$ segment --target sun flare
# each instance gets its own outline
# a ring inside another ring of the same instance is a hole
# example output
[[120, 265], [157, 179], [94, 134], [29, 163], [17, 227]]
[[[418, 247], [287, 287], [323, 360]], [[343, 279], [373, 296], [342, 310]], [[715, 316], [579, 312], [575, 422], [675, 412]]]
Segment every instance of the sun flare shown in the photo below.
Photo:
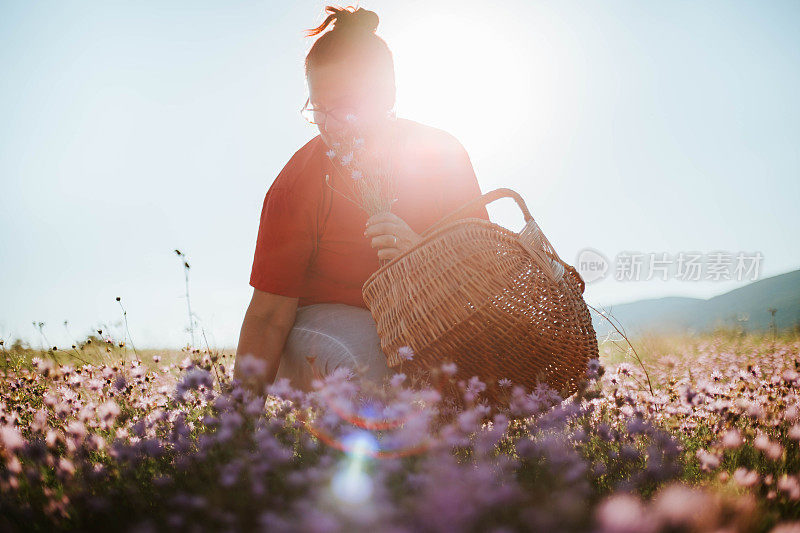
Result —
[[549, 83], [535, 83], [533, 78], [552, 79], [554, 67], [553, 59], [549, 54], [526, 51], [518, 36], [509, 34], [503, 26], [476, 20], [452, 22], [450, 13], [435, 13], [423, 20], [410, 21], [414, 27], [400, 34], [386, 37], [394, 52], [398, 92], [397, 101], [398, 114], [448, 131], [467, 142], [480, 143], [482, 150], [491, 150], [511, 135], [528, 128], [530, 117], [546, 115], [549, 104], [556, 96]]

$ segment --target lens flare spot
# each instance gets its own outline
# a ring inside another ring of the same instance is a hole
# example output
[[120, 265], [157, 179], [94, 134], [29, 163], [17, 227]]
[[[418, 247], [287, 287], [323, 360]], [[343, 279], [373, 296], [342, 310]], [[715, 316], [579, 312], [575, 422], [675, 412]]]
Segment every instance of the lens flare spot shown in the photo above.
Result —
[[373, 435], [365, 431], [358, 431], [345, 436], [342, 440], [342, 444], [347, 456], [340, 468], [334, 475], [331, 482], [331, 490], [334, 496], [341, 501], [351, 504], [359, 504], [369, 500], [373, 491], [373, 481], [364, 470], [364, 464], [379, 448], [378, 442]]
[[358, 467], [347, 465], [334, 475], [331, 482], [331, 490], [333, 494], [338, 500], [351, 504], [358, 504], [368, 501], [372, 493], [372, 481], [368, 475]]

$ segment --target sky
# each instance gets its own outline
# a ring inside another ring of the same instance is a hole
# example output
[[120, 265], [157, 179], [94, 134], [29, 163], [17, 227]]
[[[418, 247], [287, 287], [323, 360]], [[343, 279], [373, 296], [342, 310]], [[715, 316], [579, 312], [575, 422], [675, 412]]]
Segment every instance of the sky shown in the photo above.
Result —
[[[397, 114], [453, 133], [468, 151], [483, 192], [504, 186], [519, 192], [556, 251], [570, 265], [588, 248], [600, 253], [610, 265], [607, 277], [586, 284], [586, 302], [602, 305], [673, 295], [707, 298], [759, 279], [800, 268], [797, 234], [800, 223], [800, 33], [800, 4], [795, 1], [674, 1], [670, 2], [545, 0], [500, 2], [410, 0], [360, 2], [381, 17], [377, 32], [388, 44], [396, 60]], [[324, 2], [7, 1], [0, 3], [0, 299], [0, 339], [21, 337], [33, 344], [69, 344], [98, 328], [123, 338], [123, 309], [136, 347], [183, 347], [189, 340], [184, 270], [176, 248], [188, 257], [190, 305], [211, 348], [234, 348], [252, 289], [248, 284], [263, 196], [290, 156], [319, 132], [298, 114], [307, 96], [302, 60], [313, 42], [302, 33], [324, 20]], [[760, 254], [757, 273], [748, 279], [616, 279], [622, 255], [667, 254], [668, 259], [689, 251], [708, 257], [714, 252]], [[488, 206], [492, 221], [519, 232], [524, 221], [512, 200], [502, 199]]]

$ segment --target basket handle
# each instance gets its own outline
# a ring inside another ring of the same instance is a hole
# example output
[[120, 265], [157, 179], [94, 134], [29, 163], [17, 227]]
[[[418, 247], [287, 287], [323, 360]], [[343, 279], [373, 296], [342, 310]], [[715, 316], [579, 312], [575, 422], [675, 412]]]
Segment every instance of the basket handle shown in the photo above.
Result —
[[498, 188], [471, 200], [455, 211], [447, 215], [424, 231], [423, 234], [427, 234], [443, 226], [448, 223], [461, 218], [467, 213], [479, 206], [484, 206], [498, 199], [509, 197], [514, 199], [522, 212], [526, 223], [533, 218], [521, 196], [516, 192], [507, 188]]
[[479, 206], [484, 206], [496, 200], [503, 198], [513, 198], [522, 212], [526, 225], [522, 233], [533, 230], [540, 243], [535, 249], [525, 246], [527, 239], [520, 241], [530, 252], [538, 257], [541, 265], [545, 260], [538, 248], [547, 250], [547, 255], [558, 263], [576, 279], [579, 284], [581, 294], [585, 288], [585, 282], [575, 268], [563, 261], [538, 227], [526, 205], [522, 197], [516, 192], [507, 188], [498, 188], [473, 199], [429, 227], [420, 236], [425, 236], [453, 221], [461, 218], [467, 213]]

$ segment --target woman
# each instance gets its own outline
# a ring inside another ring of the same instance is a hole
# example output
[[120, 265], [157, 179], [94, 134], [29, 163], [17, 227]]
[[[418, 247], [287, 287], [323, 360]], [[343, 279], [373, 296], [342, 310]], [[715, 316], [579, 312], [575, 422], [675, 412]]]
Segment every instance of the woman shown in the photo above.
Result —
[[[361, 286], [380, 266], [380, 261], [393, 259], [419, 242], [422, 231], [481, 192], [469, 158], [462, 145], [448, 132], [394, 116], [395, 88], [393, 57], [385, 42], [374, 33], [379, 19], [371, 10], [327, 6], [328, 18], [308, 36], [322, 34], [309, 50], [304, 64], [310, 96], [303, 112], [321, 132], [293, 155], [270, 187], [263, 204], [250, 282], [254, 291], [241, 328], [234, 377], [258, 392], [278, 377], [288, 377], [295, 388], [310, 390], [313, 378], [343, 365], [361, 377], [378, 383], [390, 373], [380, 346], [375, 323], [361, 296]], [[391, 211], [369, 217], [342, 192], [348, 190], [347, 178], [330, 158], [329, 150], [348, 128], [354, 115], [369, 146], [384, 146], [393, 153], [396, 187]], [[468, 215], [489, 220], [485, 206]]]

